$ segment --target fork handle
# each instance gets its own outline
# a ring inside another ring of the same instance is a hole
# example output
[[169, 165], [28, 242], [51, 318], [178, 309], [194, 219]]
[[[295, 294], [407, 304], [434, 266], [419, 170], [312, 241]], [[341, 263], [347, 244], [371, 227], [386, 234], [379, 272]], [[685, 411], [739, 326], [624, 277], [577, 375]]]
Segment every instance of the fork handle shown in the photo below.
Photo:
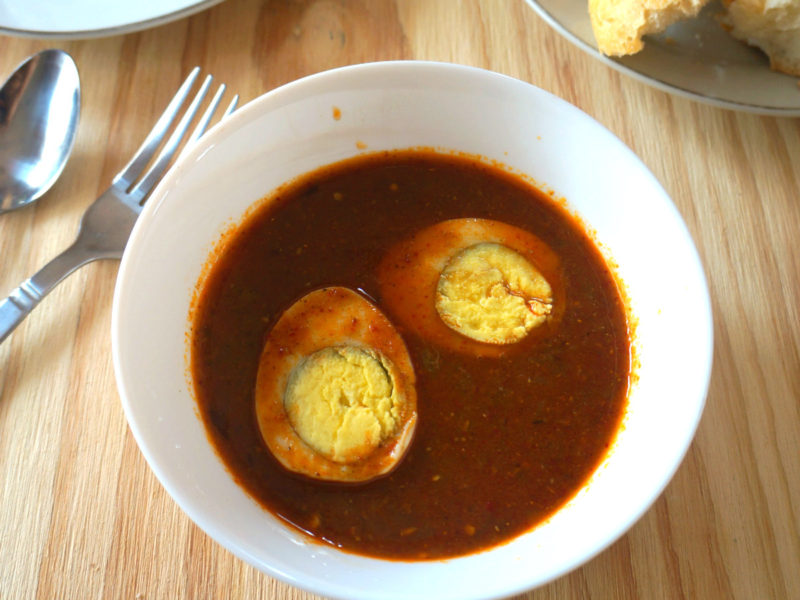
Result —
[[0, 344], [16, 327], [39, 303], [42, 299], [64, 279], [73, 272], [94, 259], [80, 246], [73, 244], [49, 262], [36, 273], [24, 281], [11, 292], [9, 296], [0, 303]]

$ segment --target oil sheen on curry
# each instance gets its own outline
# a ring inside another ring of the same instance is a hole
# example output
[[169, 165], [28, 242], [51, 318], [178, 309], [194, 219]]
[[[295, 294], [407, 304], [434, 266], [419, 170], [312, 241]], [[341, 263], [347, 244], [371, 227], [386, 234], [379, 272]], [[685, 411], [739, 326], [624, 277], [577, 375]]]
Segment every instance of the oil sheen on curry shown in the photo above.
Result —
[[507, 541], [535, 527], [568, 501], [585, 483], [610, 449], [624, 413], [630, 372], [630, 337], [626, 309], [613, 275], [585, 230], [561, 205], [523, 179], [475, 158], [411, 149], [361, 156], [305, 175], [264, 200], [242, 223], [225, 235], [198, 288], [191, 316], [191, 370], [199, 409], [212, 444], [240, 486], [268, 510], [319, 541], [354, 553], [403, 560], [437, 559], [473, 553]]

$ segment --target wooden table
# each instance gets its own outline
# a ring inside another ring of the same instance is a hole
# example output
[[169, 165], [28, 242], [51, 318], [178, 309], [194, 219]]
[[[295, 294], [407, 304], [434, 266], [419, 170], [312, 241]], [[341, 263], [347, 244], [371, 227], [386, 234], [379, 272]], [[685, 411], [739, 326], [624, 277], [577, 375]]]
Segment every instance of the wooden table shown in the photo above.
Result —
[[[715, 362], [706, 411], [691, 450], [665, 493], [627, 535], [585, 566], [524, 598], [800, 598], [800, 258], [800, 120], [764, 117], [708, 107], [652, 89], [601, 64], [562, 40], [520, 0], [369, 0], [230, 0], [204, 13], [148, 31], [100, 39], [63, 42], [0, 37], [0, 72], [4, 78], [27, 55], [47, 47], [65, 48], [76, 59], [83, 85], [82, 116], [74, 154], [57, 186], [35, 205], [0, 218], [0, 296], [6, 293], [73, 240], [81, 213], [133, 152], [185, 74], [196, 63], [222, 78], [246, 101], [298, 77], [347, 64], [386, 59], [426, 59], [457, 62], [498, 71], [550, 90], [597, 118], [637, 152], [670, 193], [687, 222], [706, 266], [715, 317]], [[115, 386], [109, 334], [112, 297], [118, 262], [106, 261], [87, 266], [61, 285], [0, 348], [0, 595], [1, 599], [102, 598], [154, 599], [205, 598], [311, 598], [306, 594], [261, 574], [220, 547], [186, 518], [152, 475], [127, 428]]]

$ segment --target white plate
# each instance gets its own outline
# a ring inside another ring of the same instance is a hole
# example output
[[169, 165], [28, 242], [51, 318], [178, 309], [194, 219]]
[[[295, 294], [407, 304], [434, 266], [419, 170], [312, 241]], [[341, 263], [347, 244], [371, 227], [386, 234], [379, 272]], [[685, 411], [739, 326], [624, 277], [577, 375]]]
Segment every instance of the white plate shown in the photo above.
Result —
[[0, 33], [23, 36], [72, 39], [120, 34], [155, 26], [196, 13], [222, 1], [218, 0], [22, 0], [0, 0]]
[[797, 78], [772, 71], [765, 54], [731, 37], [719, 24], [714, 15], [721, 10], [716, 1], [705, 8], [698, 18], [680, 22], [670, 27], [662, 34], [646, 38], [644, 50], [633, 56], [609, 58], [599, 52], [592, 30], [586, 0], [527, 0], [534, 10], [559, 33], [583, 50], [622, 72], [663, 90], [721, 107], [758, 113], [785, 116], [800, 116], [800, 89]]

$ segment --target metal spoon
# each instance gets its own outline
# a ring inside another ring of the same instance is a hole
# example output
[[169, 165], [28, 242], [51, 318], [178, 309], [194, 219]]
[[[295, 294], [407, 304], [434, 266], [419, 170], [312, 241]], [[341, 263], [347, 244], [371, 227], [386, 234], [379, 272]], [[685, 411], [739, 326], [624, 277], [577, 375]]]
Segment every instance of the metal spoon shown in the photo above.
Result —
[[19, 66], [0, 89], [0, 214], [19, 208], [37, 199], [50, 188], [62, 172], [75, 140], [80, 107], [80, 88], [78, 72], [75, 63], [68, 54], [60, 50], [51, 49], [43, 51], [29, 58]]

